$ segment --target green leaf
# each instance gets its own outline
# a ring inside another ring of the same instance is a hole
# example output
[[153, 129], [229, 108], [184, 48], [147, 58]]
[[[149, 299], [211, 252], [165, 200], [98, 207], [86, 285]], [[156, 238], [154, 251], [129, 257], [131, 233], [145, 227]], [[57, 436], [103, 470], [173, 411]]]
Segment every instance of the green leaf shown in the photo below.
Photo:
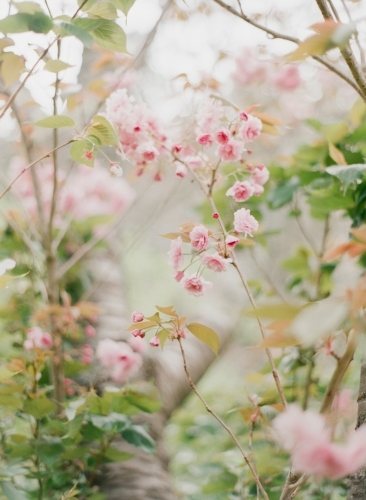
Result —
[[114, 447], [110, 446], [106, 452], [104, 456], [107, 459], [111, 461], [125, 461], [130, 459], [134, 456], [132, 454], [122, 451], [121, 451]]
[[0, 368], [0, 381], [7, 380], [13, 377], [17, 373], [6, 369], [7, 368]]
[[99, 3], [95, 5], [91, 8], [89, 10], [89, 16], [93, 16], [100, 17], [104, 19], [111, 20], [116, 19], [118, 16], [116, 9], [112, 3], [108, 2], [102, 2], [104, 3]]
[[351, 165], [340, 165], [328, 167], [326, 168], [326, 172], [336, 177], [343, 183], [344, 187], [344, 194], [350, 185], [360, 179], [362, 179], [365, 174], [366, 170], [366, 164], [353, 164]]
[[219, 337], [216, 332], [210, 328], [204, 325], [196, 323], [191, 323], [186, 326], [189, 331], [200, 340], [209, 346], [217, 356], [220, 345]]
[[74, 25], [88, 32], [95, 30], [104, 24], [104, 20], [102, 19], [82, 18], [78, 18], [71, 21], [73, 25]]
[[76, 447], [74, 446], [68, 446], [64, 452], [63, 451], [62, 459], [65, 460], [83, 459], [90, 449], [90, 445], [84, 445], [80, 446], [80, 445]]
[[149, 453], [153, 452], [155, 448], [155, 444], [152, 438], [142, 426], [138, 425], [132, 425], [132, 426], [121, 432], [121, 436], [129, 443], [139, 448], [140, 448]]
[[21, 33], [25, 32], [32, 31], [36, 33], [47, 33], [53, 28], [53, 24], [50, 18], [42, 12], [36, 12], [33, 14], [23, 13], [19, 13], [12, 15], [0, 20], [0, 30], [3, 34], [14, 33]]
[[55, 116], [51, 116], [35, 122], [35, 125], [42, 127], [55, 129], [57, 128], [68, 127], [72, 127], [76, 124], [72, 118], [62, 115], [57, 115]]
[[100, 141], [100, 145], [107, 146], [115, 146], [119, 148], [120, 144], [117, 133], [115, 129], [111, 123], [106, 118], [102, 116], [97, 115], [93, 117], [91, 126], [88, 129], [88, 136], [96, 137]]
[[48, 467], [52, 467], [57, 461], [61, 459], [61, 456], [64, 450], [64, 445], [61, 438], [48, 436], [43, 438], [36, 441], [35, 446], [35, 450], [36, 454]]
[[70, 156], [75, 162], [87, 165], [87, 166], [92, 167], [94, 166], [95, 157], [97, 156], [99, 149], [92, 140], [82, 139], [73, 142], [70, 147]]
[[68, 436], [73, 439], [78, 435], [82, 427], [84, 419], [84, 414], [80, 413], [82, 414], [77, 415], [74, 419], [69, 422], [68, 427]]
[[23, 2], [13, 2], [14, 4], [17, 8], [19, 12], [23, 13], [34, 14], [35, 12], [39, 12], [44, 13], [40, 5], [34, 2], [30, 1], [25, 1]]
[[96, 4], [97, 0], [87, 0], [85, 3], [85, 0], [78, 0], [78, 4], [79, 8], [82, 4], [82, 6], [81, 10], [83, 11], [87, 11], [91, 8]]
[[61, 22], [58, 26], [54, 28], [54, 32], [62, 37], [69, 36], [74, 36], [80, 40], [86, 47], [90, 47], [93, 43], [93, 39], [89, 33], [81, 28], [75, 25], [68, 22]]
[[117, 413], [113, 412], [106, 416], [100, 415], [90, 415], [89, 417], [91, 422], [95, 427], [104, 431], [110, 431], [121, 432], [130, 426], [130, 419], [124, 415]]
[[171, 333], [167, 330], [164, 328], [157, 333], [157, 335], [160, 341], [160, 347], [163, 348], [166, 341]]
[[72, 67], [72, 65], [60, 60], [48, 60], [44, 68], [46, 70], [52, 72], [57, 73], [68, 68]]
[[57, 406], [54, 402], [50, 400], [45, 397], [41, 397], [37, 399], [29, 399], [25, 401], [24, 406], [24, 411], [28, 413], [37, 419], [41, 419], [43, 417], [55, 412]]
[[23, 399], [15, 395], [11, 394], [0, 394], [0, 406], [9, 410], [14, 410], [21, 409], [23, 405]]
[[120, 26], [113, 21], [109, 20], [102, 20], [102, 24], [98, 28], [91, 32], [92, 38], [93, 36], [95, 42], [104, 49], [117, 52], [127, 52], [126, 45], [126, 36], [124, 32]]
[[139, 409], [145, 412], [152, 413], [158, 411], [161, 407], [161, 402], [158, 391], [154, 388], [148, 386], [145, 391], [139, 388], [135, 389], [131, 389], [126, 393], [125, 397], [128, 402]]
[[294, 194], [300, 186], [299, 178], [295, 177], [291, 177], [289, 180], [276, 186], [272, 191], [270, 191], [267, 198], [269, 206], [273, 209], [277, 209], [291, 202]]
[[115, 6], [117, 8], [121, 10], [127, 16], [128, 13], [132, 6], [134, 5], [135, 1], [136, 0], [112, 0], [112, 2]]
[[30, 500], [30, 497], [27, 492], [17, 489], [12, 483], [3, 481], [0, 484], [3, 493], [6, 497], [9, 500]]

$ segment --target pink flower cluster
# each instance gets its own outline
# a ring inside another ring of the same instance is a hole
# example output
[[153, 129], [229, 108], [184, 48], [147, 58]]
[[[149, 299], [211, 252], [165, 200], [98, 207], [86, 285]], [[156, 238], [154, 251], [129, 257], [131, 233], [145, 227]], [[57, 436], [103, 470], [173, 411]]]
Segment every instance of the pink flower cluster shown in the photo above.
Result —
[[139, 352], [135, 352], [131, 346], [125, 342], [119, 341], [115, 341], [111, 339], [104, 339], [99, 342], [96, 351], [96, 355], [102, 366], [108, 370], [113, 381], [121, 383], [125, 382], [128, 378], [136, 373], [142, 365], [142, 358]]
[[291, 405], [285, 412], [275, 418], [273, 422], [273, 427], [277, 434], [278, 440], [282, 447], [290, 452], [294, 469], [298, 472], [325, 478], [338, 479], [354, 473], [366, 464], [366, 426], [362, 426], [353, 433], [345, 444], [340, 444], [331, 441], [331, 429], [327, 427], [325, 417], [310, 411], [303, 411], [295, 405]]
[[[191, 248], [191, 252], [193, 252], [193, 263], [195, 261], [211, 270], [218, 272], [223, 272], [227, 270], [233, 259], [225, 257], [217, 251], [211, 255], [205, 251], [209, 248], [210, 242], [210, 234], [207, 228], [202, 225], [194, 225], [188, 235], [190, 240]], [[201, 296], [208, 292], [212, 287], [212, 283], [207, 281], [198, 273], [189, 275], [178, 269], [184, 265], [183, 242], [181, 235], [175, 239], [171, 241], [171, 246], [168, 255], [168, 263], [175, 271], [175, 277], [176, 281], [180, 282], [184, 289], [196, 296]]]
[[131, 162], [140, 167], [141, 173], [146, 166], [157, 161], [157, 159], [167, 153], [166, 146], [167, 138], [162, 129], [161, 125], [151, 111], [143, 104], [135, 103], [133, 97], [128, 95], [126, 89], [118, 89], [110, 95], [106, 102], [106, 116], [117, 128], [119, 139], [121, 143], [123, 152]]
[[[59, 178], [60, 186], [58, 204], [58, 212], [55, 222], [60, 225], [64, 216], [71, 217], [77, 220], [84, 220], [93, 216], [109, 215], [113, 216], [126, 210], [133, 202], [135, 195], [133, 190], [124, 179], [112, 179], [107, 170], [97, 166], [92, 169], [84, 165], [79, 165], [68, 177], [65, 172], [60, 171]], [[13, 190], [19, 198], [24, 210], [32, 217], [37, 216], [37, 205], [30, 171], [28, 169], [18, 180], [14, 185]], [[53, 190], [53, 167], [49, 164], [38, 167], [37, 171], [40, 181], [40, 188], [43, 210], [47, 216], [50, 210]], [[23, 159], [18, 157], [13, 160], [9, 168], [9, 178], [13, 179], [26, 165]]]
[[240, 181], [236, 181], [232, 187], [227, 190], [226, 195], [233, 197], [235, 201], [240, 202], [244, 202], [253, 196], [257, 196], [261, 195], [264, 191], [263, 185], [268, 181], [269, 177], [269, 172], [267, 168], [263, 165], [259, 165], [256, 167], [248, 167], [247, 170], [251, 175], [249, 180]]
[[35, 326], [27, 331], [26, 336], [27, 334], [27, 339], [24, 341], [23, 346], [26, 350], [33, 350], [36, 348], [44, 350], [51, 348], [53, 343], [51, 335], [49, 333], [45, 332], [39, 327]]

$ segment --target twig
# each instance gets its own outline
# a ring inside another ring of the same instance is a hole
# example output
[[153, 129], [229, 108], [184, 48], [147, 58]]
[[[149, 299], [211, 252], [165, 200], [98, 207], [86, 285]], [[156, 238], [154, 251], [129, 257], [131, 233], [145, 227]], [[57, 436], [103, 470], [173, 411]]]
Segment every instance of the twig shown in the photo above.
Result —
[[320, 409], [320, 413], [327, 413], [330, 409], [339, 386], [347, 369], [353, 358], [357, 345], [356, 338], [357, 340], [358, 332], [355, 327], [349, 334], [345, 351], [344, 353], [337, 362], [337, 365], [334, 371], [331, 379], [329, 383]]
[[[276, 39], [281, 39], [289, 41], [298, 45], [302, 42], [298, 38], [283, 34], [269, 28], [253, 20], [248, 16], [237, 11], [232, 7], [228, 5], [221, 0], [212, 0], [216, 3], [222, 7], [229, 12], [262, 31], [263, 31], [270, 35]], [[341, 71], [336, 68], [320, 56], [311, 56], [312, 58], [328, 68], [328, 69], [336, 74], [345, 81], [365, 100], [366, 92], [364, 93], [362, 89], [357, 84]]]
[[248, 466], [255, 480], [255, 481], [263, 496], [266, 500], [270, 500], [265, 490], [255, 469], [234, 433], [220, 417], [216, 413], [207, 403], [203, 397], [198, 390], [193, 381], [188, 370], [186, 358], [181, 339], [178, 336], [178, 341], [180, 348], [183, 360], [183, 365], [186, 376], [189, 383], [193, 391], [204, 405], [206, 409], [220, 424], [228, 433], [231, 437], [242, 455], [244, 460]]
[[[51, 150], [30, 164], [26, 167], [21, 170], [21, 171], [11, 182], [0, 195], [0, 200], [4, 197], [7, 192], [11, 189], [14, 184], [25, 172], [44, 159], [50, 157], [53, 153], [55, 150]], [[60, 149], [70, 144], [75, 140], [73, 138], [65, 143], [57, 147], [56, 150]]]

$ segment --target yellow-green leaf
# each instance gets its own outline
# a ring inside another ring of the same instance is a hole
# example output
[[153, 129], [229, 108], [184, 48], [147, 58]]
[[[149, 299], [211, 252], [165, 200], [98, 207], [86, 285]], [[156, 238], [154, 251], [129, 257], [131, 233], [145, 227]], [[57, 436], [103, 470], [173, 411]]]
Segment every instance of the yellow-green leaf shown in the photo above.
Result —
[[256, 310], [251, 309], [245, 312], [247, 316], [264, 318], [267, 319], [294, 319], [301, 309], [301, 307], [296, 305], [284, 304], [270, 304], [262, 306], [256, 308]]
[[55, 129], [56, 128], [68, 127], [72, 127], [76, 124], [72, 118], [62, 115], [58, 115], [56, 116], [51, 116], [35, 122], [35, 125], [42, 127]]
[[127, 16], [128, 13], [131, 8], [135, 2], [135, 0], [112, 0], [112, 2], [115, 6], [117, 8], [121, 10]]
[[143, 330], [143, 329], [155, 327], [159, 326], [157, 322], [155, 321], [144, 321], [142, 322], [134, 323], [127, 328], [127, 330], [131, 331], [136, 329]]
[[21, 74], [25, 68], [25, 63], [24, 58], [15, 54], [11, 52], [7, 52], [2, 54], [0, 60], [2, 60], [1, 67], [1, 72], [2, 78], [6, 87], [18, 80]]
[[216, 332], [210, 328], [204, 325], [197, 323], [189, 323], [186, 327], [193, 335], [206, 344], [211, 348], [217, 356], [219, 349], [220, 345], [220, 341], [218, 336]]
[[171, 334], [172, 333], [165, 329], [161, 329], [157, 334], [158, 337], [160, 341], [160, 347], [163, 348], [166, 341]]
[[99, 3], [91, 7], [88, 12], [89, 16], [91, 16], [100, 17], [104, 19], [111, 20], [116, 19], [118, 16], [115, 6], [112, 3], [108, 2], [102, 2], [104, 3]]
[[91, 126], [88, 129], [88, 136], [96, 137], [100, 141], [100, 145], [109, 146], [115, 146], [119, 148], [120, 144], [117, 133], [114, 127], [105, 117], [97, 115], [93, 117]]
[[93, 168], [94, 164], [95, 158], [100, 148], [91, 140], [85, 139], [80, 139], [73, 142], [70, 147], [70, 156], [75, 162], [83, 164]]
[[301, 342], [296, 338], [290, 334], [284, 332], [276, 331], [266, 336], [267, 337], [258, 344], [249, 348], [282, 348], [290, 346], [299, 345]]
[[160, 306], [155, 306], [157, 310], [164, 314], [175, 317], [178, 317], [178, 315], [173, 306], [162, 307]]
[[329, 144], [329, 154], [332, 159], [339, 165], [347, 165], [347, 163], [343, 154], [334, 144], [330, 143]]
[[60, 60], [50, 60], [52, 59], [48, 60], [44, 68], [46, 70], [55, 73], [57, 73], [68, 68], [72, 67], [72, 65]]
[[13, 372], [4, 368], [0, 368], [0, 381], [1, 381], [9, 379], [18, 373], [19, 372]]

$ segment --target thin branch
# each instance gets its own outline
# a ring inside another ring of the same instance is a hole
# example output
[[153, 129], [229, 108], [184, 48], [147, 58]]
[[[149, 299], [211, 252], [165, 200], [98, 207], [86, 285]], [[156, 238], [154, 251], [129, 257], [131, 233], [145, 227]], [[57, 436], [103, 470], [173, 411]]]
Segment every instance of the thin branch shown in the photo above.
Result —
[[[283, 34], [269, 28], [253, 20], [248, 16], [244, 14], [243, 15], [227, 4], [221, 0], [212, 0], [216, 3], [232, 14], [236, 16], [255, 27], [264, 32], [270, 35], [275, 39], [280, 39], [289, 41], [298, 45], [302, 42], [298, 38]], [[328, 62], [320, 56], [310, 56], [315, 60], [326, 67], [331, 71], [335, 73], [346, 82], [365, 100], [366, 90], [365, 95], [362, 89], [351, 79], [341, 71]]]
[[227, 425], [215, 412], [207, 403], [203, 397], [198, 390], [193, 381], [188, 370], [185, 352], [183, 348], [181, 339], [179, 337], [178, 340], [183, 360], [183, 365], [186, 376], [189, 383], [193, 391], [204, 405], [206, 409], [220, 424], [228, 433], [231, 437], [242, 455], [244, 460], [248, 466], [253, 476], [255, 481], [263, 496], [266, 500], [270, 500], [268, 496], [253, 465], [246, 454], [237, 438], [233, 432]]
[[[4, 197], [7, 192], [11, 189], [14, 184], [25, 172], [44, 159], [50, 157], [53, 153], [55, 150], [51, 150], [30, 164], [26, 167], [21, 170], [21, 171], [11, 182], [0, 195], [0, 200]], [[56, 150], [60, 149], [74, 142], [74, 139], [72, 139], [57, 147]]]
[[335, 19], [339, 22], [341, 22], [341, 20], [337, 11], [334, 5], [332, 0], [328, 0], [329, 5], [333, 13]]
[[338, 361], [332, 377], [329, 383], [320, 409], [320, 413], [327, 413], [330, 409], [340, 384], [345, 374], [347, 369], [353, 358], [357, 345], [357, 337], [359, 332], [354, 328], [349, 334], [345, 351]]
[[52, 19], [53, 16], [52, 15], [50, 8], [48, 4], [48, 0], [44, 0], [45, 4], [49, 14], [50, 18]]

